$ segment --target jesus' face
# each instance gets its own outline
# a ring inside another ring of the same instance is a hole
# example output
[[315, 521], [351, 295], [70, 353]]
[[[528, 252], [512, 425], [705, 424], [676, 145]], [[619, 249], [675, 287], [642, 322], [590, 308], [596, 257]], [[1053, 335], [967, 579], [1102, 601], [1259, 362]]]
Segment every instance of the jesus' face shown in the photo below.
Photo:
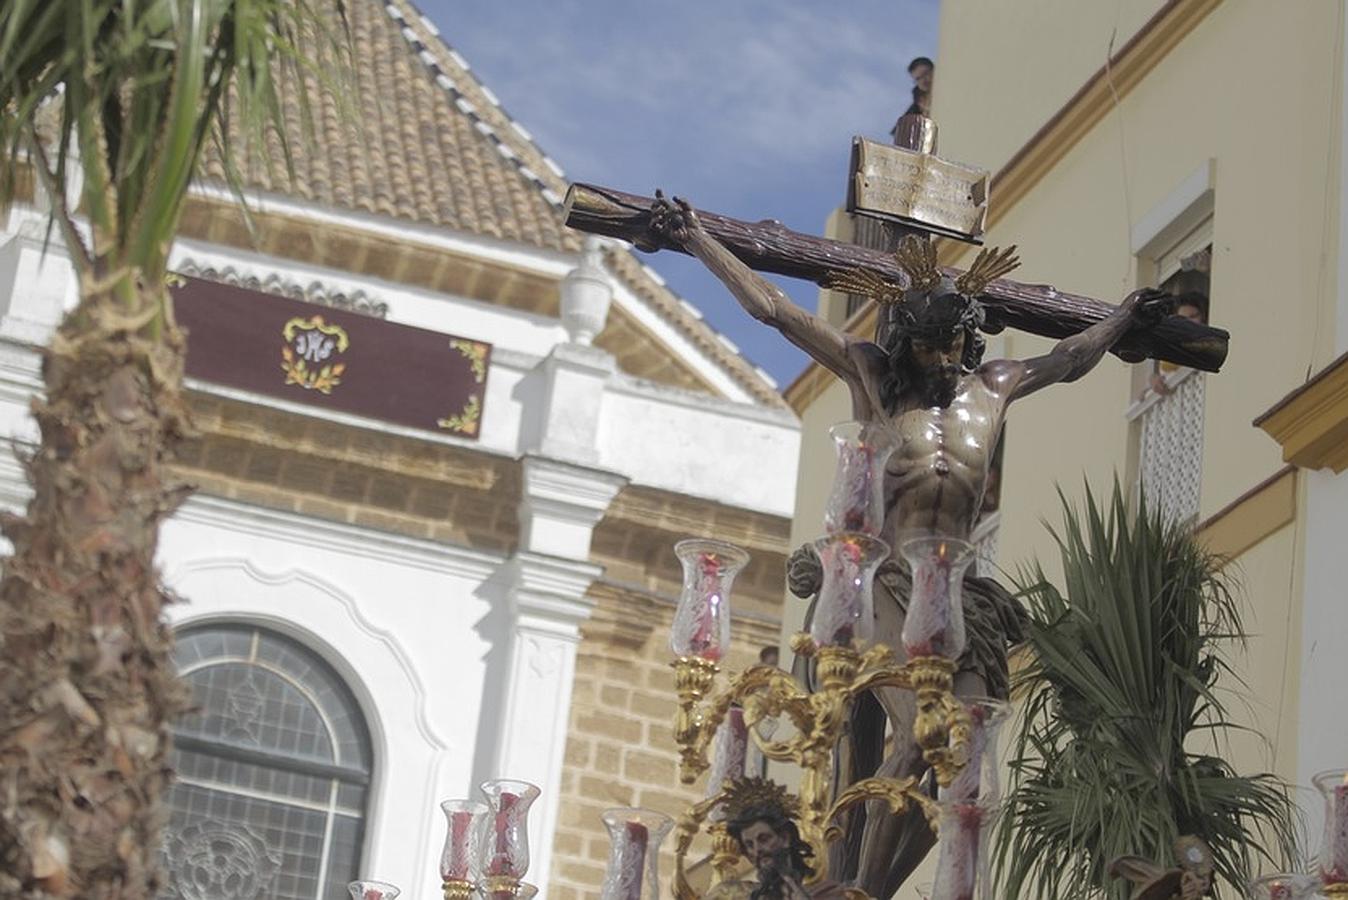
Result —
[[741, 831], [740, 840], [745, 855], [759, 871], [771, 865], [776, 855], [788, 847], [788, 838], [774, 830], [767, 821], [755, 821]]
[[966, 338], [964, 328], [956, 328], [945, 337], [914, 339], [911, 344], [909, 364], [917, 387], [922, 394], [924, 405], [946, 407], [953, 401], [958, 385]]

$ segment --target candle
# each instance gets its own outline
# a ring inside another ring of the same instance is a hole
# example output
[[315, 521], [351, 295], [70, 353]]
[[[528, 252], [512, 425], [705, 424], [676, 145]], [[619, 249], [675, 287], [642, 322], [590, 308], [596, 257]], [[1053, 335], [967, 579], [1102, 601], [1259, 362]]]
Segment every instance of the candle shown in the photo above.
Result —
[[[742, 708], [735, 706], [728, 710], [726, 718], [717, 729], [711, 771], [708, 779], [706, 797], [711, 798], [718, 794], [727, 783], [743, 778], [745, 774], [749, 737]], [[711, 812], [711, 818], [716, 821], [724, 817], [719, 805]]]
[[620, 868], [622, 874], [619, 900], [640, 900], [649, 835], [647, 827], [638, 821], [629, 821], [625, 824], [624, 831], [626, 840], [622, 849]]
[[494, 838], [493, 855], [486, 873], [494, 876], [514, 875], [513, 844], [513, 810], [520, 797], [516, 794], [502, 791], [498, 799], [498, 809], [494, 821]]
[[698, 558], [699, 577], [697, 587], [697, 593], [700, 603], [697, 612], [691, 644], [695, 654], [710, 661], [717, 661], [724, 655], [719, 639], [718, 616], [720, 601], [720, 563], [715, 555], [703, 552]]
[[833, 576], [832, 586], [837, 594], [829, 600], [838, 614], [830, 634], [825, 636], [824, 643], [839, 646], [850, 646], [858, 623], [856, 617], [861, 611], [863, 600], [861, 595], [864, 585], [858, 571], [862, 564], [862, 547], [855, 541], [841, 540], [833, 543], [829, 561]]
[[1326, 849], [1323, 877], [1327, 885], [1348, 884], [1348, 775], [1345, 775], [1345, 780], [1334, 786], [1332, 792], [1333, 798], [1327, 813], [1329, 817], [1327, 828], [1328, 845]]
[[843, 533], [822, 538], [813, 542], [820, 559], [822, 580], [810, 625], [810, 635], [819, 646], [851, 646], [854, 640], [868, 645], [874, 634], [874, 611], [872, 595], [872, 583], [879, 565], [888, 554], [888, 546], [878, 539], [855, 533]]
[[883, 509], [882, 503], [877, 503], [876, 479], [881, 475], [875, 469], [875, 449], [863, 443], [848, 447], [839, 447], [839, 459], [834, 492], [826, 509], [824, 526], [826, 533], [859, 532], [877, 536], [881, 530]]
[[474, 816], [470, 811], [457, 811], [450, 814], [450, 847], [446, 857], [446, 866], [441, 876], [446, 880], [467, 880], [471, 861], [471, 832]]
[[903, 544], [901, 551], [910, 568], [912, 581], [911, 594], [901, 635], [905, 650], [909, 658], [932, 656], [953, 660], [958, 658], [966, 645], [961, 591], [963, 574], [975, 557], [972, 546], [966, 542], [951, 538], [936, 537], [910, 540]]
[[968, 763], [955, 777], [948, 788], [944, 792], [945, 797], [955, 800], [976, 800], [980, 794], [983, 759], [987, 743], [987, 730], [985, 726], [989, 713], [988, 707], [979, 703], [967, 703], [966, 707], [972, 719], [972, 731], [969, 746]]
[[911, 624], [911, 637], [905, 638], [906, 650], [909, 657], [934, 656], [945, 656], [945, 640], [949, 622], [949, 567], [938, 557], [913, 568], [912, 594], [905, 624]]
[[980, 840], [984, 813], [977, 803], [953, 801], [943, 806], [938, 842], [939, 848], [933, 896], [948, 900], [973, 900], [980, 866]]
[[837, 462], [832, 486], [824, 508], [824, 532], [829, 535], [850, 532], [879, 537], [883, 530], [885, 509], [884, 498], [885, 469], [888, 459], [898, 446], [897, 435], [889, 429], [851, 421], [830, 428], [837, 453]]
[[643, 896], [651, 900], [656, 900], [659, 888], [656, 862], [660, 845], [674, 822], [669, 817], [649, 810], [637, 808], [615, 808], [604, 811], [602, 818], [610, 839], [610, 848], [599, 900], [640, 900]]

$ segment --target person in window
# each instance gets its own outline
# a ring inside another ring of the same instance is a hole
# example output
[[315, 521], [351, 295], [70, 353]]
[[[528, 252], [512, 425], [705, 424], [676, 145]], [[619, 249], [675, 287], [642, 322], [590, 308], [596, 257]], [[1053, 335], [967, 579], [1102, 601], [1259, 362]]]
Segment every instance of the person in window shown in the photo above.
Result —
[[[1208, 297], [1199, 291], [1189, 291], [1179, 295], [1176, 301], [1175, 315], [1182, 317], [1201, 324], [1207, 324]], [[1166, 377], [1167, 373], [1176, 371], [1181, 367], [1169, 362], [1157, 361], [1154, 366], [1150, 384], [1152, 390], [1158, 395], [1167, 396], [1175, 392]]]

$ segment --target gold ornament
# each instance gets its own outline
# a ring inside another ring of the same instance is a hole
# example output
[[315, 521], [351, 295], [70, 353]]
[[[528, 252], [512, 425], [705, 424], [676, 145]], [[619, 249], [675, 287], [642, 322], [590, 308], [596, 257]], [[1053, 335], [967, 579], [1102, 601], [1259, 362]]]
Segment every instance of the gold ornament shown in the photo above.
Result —
[[908, 234], [901, 241], [895, 255], [896, 263], [908, 278], [907, 287], [889, 280], [871, 270], [856, 268], [833, 273], [825, 280], [825, 287], [851, 294], [868, 297], [883, 305], [901, 302], [905, 294], [911, 291], [927, 292], [939, 284], [941, 275], [934, 248], [930, 241]]
[[897, 263], [909, 278], [908, 290], [926, 292], [936, 287], [940, 282], [941, 274], [934, 245], [930, 240], [907, 234], [900, 242], [895, 254]]
[[749, 777], [733, 781], [725, 792], [723, 808], [727, 822], [737, 821], [747, 810], [766, 807], [780, 809], [787, 817], [794, 818], [799, 815], [799, 800], [781, 785], [760, 777]]
[[900, 285], [885, 279], [873, 271], [865, 269], [851, 269], [833, 273], [824, 281], [827, 288], [850, 294], [871, 298], [881, 305], [886, 305], [900, 302], [905, 292], [904, 288]]
[[996, 248], [985, 248], [979, 253], [970, 269], [958, 277], [955, 282], [956, 289], [962, 294], [973, 297], [983, 292], [989, 283], [1007, 274], [1019, 266], [1020, 262], [1015, 255], [1017, 247], [1013, 245], [1003, 250]]

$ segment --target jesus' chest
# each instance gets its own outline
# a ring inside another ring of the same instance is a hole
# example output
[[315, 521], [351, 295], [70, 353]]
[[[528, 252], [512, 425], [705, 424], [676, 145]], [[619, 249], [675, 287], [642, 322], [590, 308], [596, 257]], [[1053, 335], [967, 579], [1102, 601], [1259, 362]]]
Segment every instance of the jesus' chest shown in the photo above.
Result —
[[939, 476], [951, 475], [969, 477], [980, 482], [986, 473], [1002, 424], [1002, 411], [995, 399], [972, 390], [960, 391], [949, 407], [930, 407], [902, 410], [891, 416], [890, 423], [898, 438], [898, 446], [887, 467], [892, 476], [906, 477], [924, 474]]

